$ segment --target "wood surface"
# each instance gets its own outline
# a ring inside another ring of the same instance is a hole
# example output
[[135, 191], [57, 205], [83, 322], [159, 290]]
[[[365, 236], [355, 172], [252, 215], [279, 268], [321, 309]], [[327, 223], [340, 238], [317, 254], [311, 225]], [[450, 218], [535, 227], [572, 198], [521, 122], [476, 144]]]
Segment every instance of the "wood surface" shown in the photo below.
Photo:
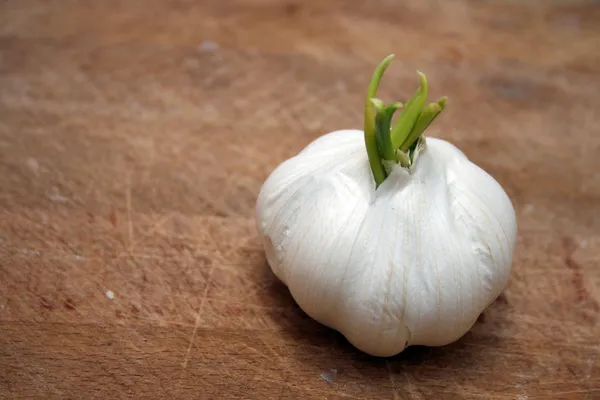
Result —
[[[600, 399], [600, 110], [600, 3], [593, 1], [425, 1], [131, 0], [5, 0], [0, 3], [0, 399]], [[374, 66], [392, 51], [397, 57], [385, 77], [381, 95], [387, 101], [407, 98], [417, 86], [416, 68], [429, 77], [432, 98], [449, 95], [450, 105], [428, 134], [452, 141], [503, 185], [518, 211], [519, 235], [510, 282], [504, 294], [486, 310], [471, 331], [455, 344], [439, 348], [411, 348], [393, 359], [372, 358], [355, 350], [340, 335], [308, 319], [269, 270], [254, 229], [254, 203], [262, 183], [272, 169], [323, 133], [341, 128], [362, 128], [362, 100]]]

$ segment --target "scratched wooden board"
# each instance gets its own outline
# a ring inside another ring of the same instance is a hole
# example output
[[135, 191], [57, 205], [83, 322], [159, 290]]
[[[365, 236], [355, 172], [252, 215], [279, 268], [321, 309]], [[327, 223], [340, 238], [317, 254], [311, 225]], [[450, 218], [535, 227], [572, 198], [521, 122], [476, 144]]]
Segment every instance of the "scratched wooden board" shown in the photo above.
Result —
[[[564, 399], [600, 399], [600, 251], [600, 120], [597, 97], [600, 90], [600, 11], [597, 2], [425, 1], [305, 1], [247, 0], [173, 1], [143, 0], [63, 1], [7, 0], [0, 7], [0, 399], [132, 398], [223, 399], [302, 398], [417, 399], [421, 398]], [[397, 357], [379, 360], [357, 352], [340, 335], [308, 319], [269, 270], [255, 233], [253, 215], [255, 200], [263, 180], [276, 165], [328, 130], [361, 127], [363, 94], [374, 66], [391, 51], [397, 54], [380, 93], [387, 100], [407, 98], [416, 88], [416, 68], [428, 74], [433, 97], [449, 95], [451, 104], [429, 133], [451, 141], [500, 181], [514, 202], [520, 228], [513, 272], [507, 289], [460, 342], [441, 348], [411, 348]]]

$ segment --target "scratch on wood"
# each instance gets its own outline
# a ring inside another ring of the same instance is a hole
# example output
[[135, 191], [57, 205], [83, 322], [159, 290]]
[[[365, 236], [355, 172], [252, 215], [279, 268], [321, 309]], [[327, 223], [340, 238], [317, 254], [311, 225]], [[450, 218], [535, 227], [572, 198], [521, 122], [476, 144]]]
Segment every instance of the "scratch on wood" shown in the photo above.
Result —
[[[294, 372], [290, 369], [288, 365], [285, 361], [285, 357], [283, 356], [275, 350], [273, 346], [266, 341], [263, 337], [260, 337], [261, 342], [264, 344], [267, 349], [269, 349], [272, 354], [277, 358], [279, 365], [281, 365], [282, 370], [293, 376]], [[337, 375], [337, 370], [336, 373]]]
[[198, 313], [195, 322], [191, 337], [189, 341], [185, 356], [182, 365], [182, 366], [184, 370], [187, 366], [189, 359], [191, 351], [201, 320], [201, 315], [199, 311]]
[[284, 357], [276, 351], [275, 350], [273, 346], [268, 343], [265, 339], [261, 337], [260, 339], [263, 344], [267, 347], [274, 356], [278, 358], [278, 360], [285, 369], [286, 367], [286, 365], [282, 362], [284, 361]]
[[[137, 241], [133, 241], [130, 249], [124, 250], [119, 252], [110, 262], [110, 266], [114, 268], [119, 261], [124, 257], [133, 255], [138, 258], [143, 257], [143, 255], [137, 255], [133, 254], [133, 249], [138, 243], [140, 239]], [[150, 236], [167, 223], [171, 217], [171, 212], [157, 221], [145, 232], [141, 234], [142, 239]], [[109, 214], [109, 218], [113, 224], [115, 227], [117, 222], [117, 217], [113, 208]], [[94, 279], [98, 279], [98, 275], [107, 269], [98, 269], [98, 272], [92, 274], [90, 277]]]
[[129, 252], [133, 249], [134, 244], [133, 229], [132, 215], [131, 194], [131, 185], [132, 187], [131, 178], [131, 174], [128, 174], [127, 182], [126, 197], [127, 208], [128, 228], [128, 232]]
[[573, 277], [572, 278], [573, 283], [577, 291], [579, 301], [584, 301], [585, 289], [583, 283], [583, 278], [581, 274], [580, 267], [573, 259], [573, 255], [576, 250], [576, 246], [573, 240], [569, 237], [563, 237], [563, 246], [566, 252], [565, 259], [565, 264], [572, 272]]
[[597, 302], [591, 297], [586, 288], [583, 275], [581, 271], [581, 266], [572, 258], [577, 248], [575, 241], [570, 237], [563, 237], [563, 247], [566, 253], [564, 261], [566, 266], [572, 273], [572, 282], [576, 291], [578, 301], [583, 302], [587, 300], [590, 300], [595, 311], [598, 311], [600, 308]]
[[40, 298], [40, 303], [41, 307], [48, 310], [52, 310], [54, 309], [54, 305], [49, 301], [43, 297]]
[[[300, 389], [298, 386], [295, 386], [290, 383], [283, 380], [275, 380], [262, 377], [253, 377], [252, 380], [257, 381], [268, 383], [275, 385], [280, 385], [297, 390]], [[317, 398], [330, 398], [326, 396], [331, 394], [331, 392], [320, 389], [304, 386], [306, 387], [302, 387], [301, 390], [316, 394], [320, 396]], [[361, 399], [364, 397], [357, 397], [353, 395], [347, 393], [339, 392], [335, 392], [336, 398]]]
[[[146, 237], [147, 237], [153, 234], [160, 229], [172, 218], [172, 215], [173, 214], [169, 213], [155, 223], [141, 236]], [[134, 241], [134, 245], [137, 244], [137, 241]]]
[[116, 212], [113, 208], [109, 214], [108, 218], [109, 218], [110, 223], [116, 228], [118, 223]]
[[[289, 388], [298, 389], [298, 387], [284, 379], [271, 379], [260, 376], [255, 376], [251, 379], [253, 380]], [[238, 361], [246, 367], [257, 373], [264, 372], [264, 367], [260, 364], [256, 363], [253, 358], [243, 357]], [[245, 348], [250, 350], [262, 359], [269, 361], [273, 360], [267, 355], [251, 346], [246, 343], [239, 343]], [[332, 393], [318, 388], [304, 386], [302, 389], [320, 395], [319, 398], [326, 398], [326, 395]], [[342, 398], [358, 399], [358, 397], [338, 391], [335, 396]], [[329, 369], [330, 375], [332, 374], [336, 375], [338, 371], [335, 369]], [[268, 346], [263, 338], [261, 341]], [[268, 375], [273, 376], [273, 373]], [[288, 370], [288, 372], [292, 372]]]
[[69, 298], [67, 298], [64, 303], [64, 305], [65, 309], [70, 310], [75, 310], [75, 303]]
[[195, 322], [194, 327], [182, 365], [184, 371], [187, 366], [192, 348], [202, 317], [203, 309], [205, 305], [208, 296], [208, 292], [210, 287], [211, 278], [215, 267], [213, 266], [209, 272], [206, 283], [206, 286], [202, 296], [198, 311]]
[[[202, 318], [203, 309], [205, 305], [210, 287], [211, 283], [211, 279], [215, 268], [215, 263], [211, 268], [207, 277], [205, 289], [203, 293], [196, 318], [193, 331], [186, 352], [182, 365], [183, 369], [182, 374], [180, 381], [187, 366], [191, 352], [192, 347]], [[216, 240], [209, 231], [208, 233], [213, 241], [213, 242], [218, 253], [222, 255], [221, 251]]]
[[418, 399], [422, 398], [415, 390], [414, 386], [411, 381], [407, 372], [404, 372], [404, 376], [407, 383], [407, 388], [409, 395], [411, 399]]

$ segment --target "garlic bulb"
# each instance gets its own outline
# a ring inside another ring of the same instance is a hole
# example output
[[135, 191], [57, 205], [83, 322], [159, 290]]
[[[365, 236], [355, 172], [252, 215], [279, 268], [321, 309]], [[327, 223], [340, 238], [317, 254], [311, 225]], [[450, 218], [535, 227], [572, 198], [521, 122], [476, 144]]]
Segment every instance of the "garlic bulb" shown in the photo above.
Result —
[[[373, 96], [383, 72], [391, 59], [390, 55], [377, 69], [367, 96], [365, 112], [365, 130], [339, 130], [324, 135], [312, 142], [296, 156], [284, 162], [274, 170], [263, 185], [257, 201], [257, 225], [269, 265], [277, 277], [287, 286], [298, 305], [313, 319], [342, 333], [357, 349], [376, 356], [393, 356], [410, 345], [442, 346], [457, 340], [471, 328], [479, 315], [502, 292], [509, 278], [516, 235], [516, 217], [511, 201], [497, 181], [467, 158], [461, 151], [447, 141], [423, 136], [423, 131], [445, 106], [445, 98], [434, 104], [440, 107], [424, 107], [424, 101], [412, 102], [427, 90], [425, 77], [421, 74], [421, 87], [406, 105], [396, 103], [387, 107]], [[404, 106], [403, 114], [410, 114], [412, 106], [417, 109], [401, 130], [402, 114], [394, 126], [381, 115]], [[420, 119], [432, 108], [436, 111], [428, 122], [420, 125], [421, 132], [414, 133]], [[394, 147], [392, 152], [385, 148], [385, 140]], [[368, 146], [373, 136], [377, 147]], [[407, 144], [405, 139], [411, 136], [413, 141]], [[387, 152], [393, 159], [381, 157]]]

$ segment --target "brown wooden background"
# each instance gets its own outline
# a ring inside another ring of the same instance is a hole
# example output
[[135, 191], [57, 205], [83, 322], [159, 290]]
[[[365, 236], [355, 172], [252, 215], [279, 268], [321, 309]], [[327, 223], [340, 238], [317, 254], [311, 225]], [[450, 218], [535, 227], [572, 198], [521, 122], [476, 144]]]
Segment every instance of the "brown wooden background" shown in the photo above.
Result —
[[[600, 3], [592, 1], [434, 1], [122, 0], [7, 0], [0, 2], [0, 399], [154, 398], [177, 399], [600, 399], [600, 108]], [[356, 352], [342, 337], [307, 318], [269, 271], [256, 238], [253, 217], [256, 196], [265, 177], [277, 164], [301, 150], [310, 141], [329, 130], [362, 127], [362, 98], [374, 66], [391, 51], [397, 54], [380, 93], [387, 100], [403, 100], [416, 89], [416, 68], [428, 74], [433, 97], [449, 95], [451, 104], [429, 134], [450, 140], [500, 181], [514, 201], [519, 223], [519, 237], [510, 287], [461, 341], [441, 349], [413, 348], [392, 359], [375, 359]]]

